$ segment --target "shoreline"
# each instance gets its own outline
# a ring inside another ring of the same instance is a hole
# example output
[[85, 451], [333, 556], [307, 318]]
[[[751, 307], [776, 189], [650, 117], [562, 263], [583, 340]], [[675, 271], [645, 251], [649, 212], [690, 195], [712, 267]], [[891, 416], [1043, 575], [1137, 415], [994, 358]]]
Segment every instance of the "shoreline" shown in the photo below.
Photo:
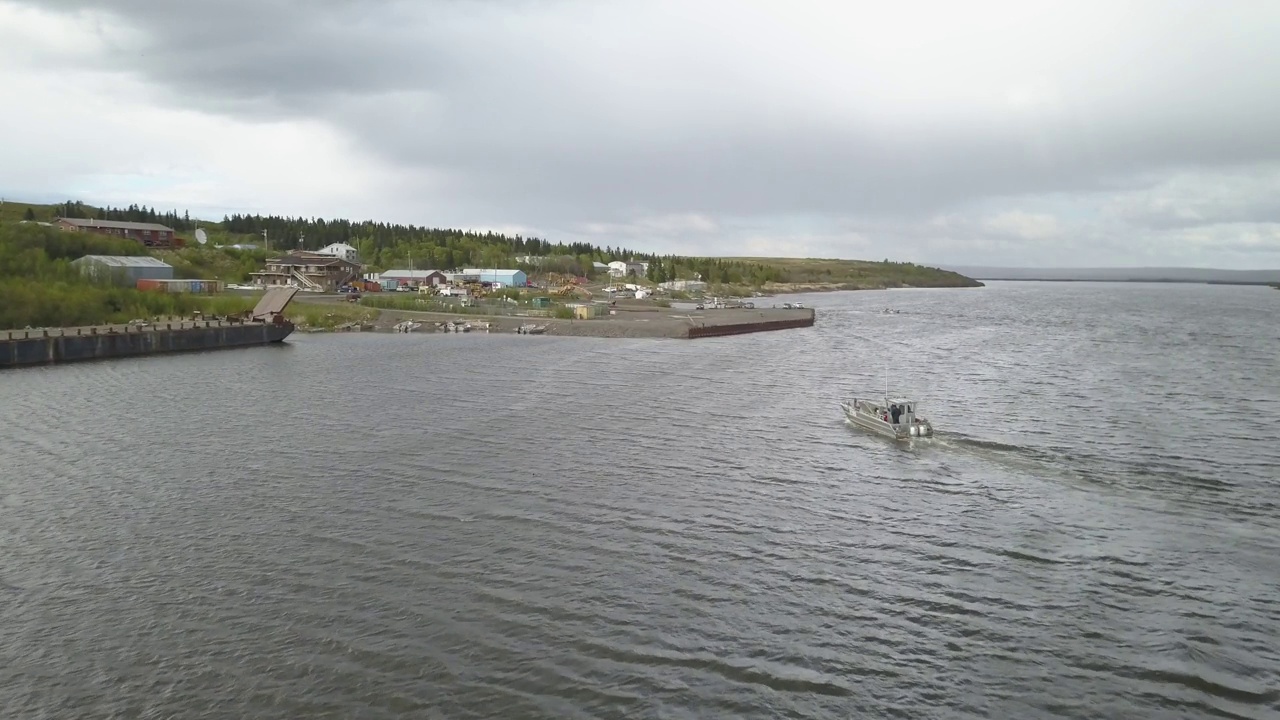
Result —
[[726, 309], [690, 312], [638, 308], [595, 319], [568, 319], [391, 310], [379, 310], [372, 320], [329, 328], [296, 326], [291, 323], [233, 322], [221, 319], [169, 318], [139, 326], [132, 323], [94, 326], [20, 329], [0, 331], [0, 369], [188, 352], [221, 350], [282, 342], [291, 333], [371, 332], [397, 333], [396, 325], [407, 320], [421, 325], [408, 333], [451, 332], [442, 328], [453, 321], [469, 328], [460, 332], [515, 334], [532, 325], [540, 328], [531, 334], [563, 337], [697, 339], [812, 327], [817, 319], [814, 309]]
[[973, 278], [974, 284], [920, 285], [901, 284], [897, 285], [871, 284], [861, 284], [854, 282], [812, 283], [789, 283], [784, 286], [776, 285], [769, 285], [762, 287], [755, 291], [761, 293], [760, 297], [774, 297], [780, 295], [835, 292], [856, 292], [882, 290], [926, 289], [971, 289], [985, 287], [985, 283]]
[[[544, 327], [540, 335], [570, 337], [694, 339], [704, 337], [744, 334], [810, 327], [816, 323], [816, 313], [811, 309], [725, 309], [705, 311], [690, 311], [662, 308], [658, 309], [621, 309], [614, 315], [591, 319], [563, 319], [559, 318], [379, 309], [379, 314], [368, 329], [360, 328], [361, 332], [395, 332], [394, 326], [402, 321], [421, 322], [422, 327], [411, 332], [422, 333], [442, 332], [435, 325], [452, 322], [487, 324], [487, 332], [515, 334], [521, 326], [534, 325]], [[300, 332], [316, 332], [309, 328]]]

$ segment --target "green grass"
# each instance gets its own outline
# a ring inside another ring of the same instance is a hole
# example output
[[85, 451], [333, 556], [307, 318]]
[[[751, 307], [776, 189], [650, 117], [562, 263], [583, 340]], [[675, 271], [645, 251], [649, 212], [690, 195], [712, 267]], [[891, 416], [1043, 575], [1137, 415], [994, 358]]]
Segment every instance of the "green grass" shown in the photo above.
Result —
[[[781, 277], [777, 284], [790, 285], [821, 285], [840, 286], [839, 289], [872, 289], [908, 286], [915, 287], [979, 287], [983, 284], [957, 273], [910, 263], [820, 258], [758, 258], [747, 257], [729, 259], [765, 265], [777, 269]], [[761, 286], [766, 288], [776, 283]]]
[[238, 250], [197, 245], [173, 250], [152, 251], [152, 255], [173, 266], [176, 277], [215, 280], [232, 283], [239, 283], [247, 281], [251, 273], [263, 268], [267, 258], [267, 252], [260, 250]]
[[[292, 302], [286, 309], [285, 317], [300, 327], [330, 328], [353, 322], [370, 322], [377, 319], [379, 313], [378, 309], [347, 305], [313, 304]], [[250, 310], [257, 304], [258, 296], [220, 295], [193, 298], [195, 307], [207, 316], [220, 316], [233, 315]]]
[[367, 307], [391, 310], [474, 315], [512, 315], [522, 309], [530, 309], [529, 305], [516, 305], [509, 303], [482, 302], [471, 306], [466, 306], [436, 297], [419, 295], [389, 293], [385, 294], [367, 294], [362, 297], [360, 304]]
[[27, 211], [30, 209], [36, 221], [51, 222], [54, 216], [53, 207], [49, 205], [16, 202], [5, 200], [0, 207], [0, 222], [16, 222], [27, 219]]

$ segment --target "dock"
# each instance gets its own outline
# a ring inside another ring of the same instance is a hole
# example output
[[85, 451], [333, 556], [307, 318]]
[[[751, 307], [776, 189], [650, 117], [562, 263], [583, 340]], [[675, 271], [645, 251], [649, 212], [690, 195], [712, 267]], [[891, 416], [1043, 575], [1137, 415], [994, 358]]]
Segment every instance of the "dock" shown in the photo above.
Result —
[[812, 327], [815, 323], [815, 312], [810, 308], [721, 309], [696, 311], [650, 307], [646, 308], [619, 308], [615, 314], [589, 319], [565, 319], [542, 316], [512, 315], [490, 315], [381, 309], [377, 327], [388, 329], [406, 320], [427, 323], [454, 321], [487, 323], [490, 332], [519, 332], [520, 327], [531, 324], [544, 328], [538, 335], [613, 338], [652, 338], [697, 339]]
[[263, 345], [283, 341], [294, 329], [294, 325], [284, 318], [283, 311], [297, 291], [289, 287], [264, 294], [255, 308], [243, 317], [212, 320], [198, 319], [182, 319], [177, 321], [132, 323], [81, 327], [31, 329], [0, 331], [0, 369], [16, 367], [168, 353], [203, 351]]

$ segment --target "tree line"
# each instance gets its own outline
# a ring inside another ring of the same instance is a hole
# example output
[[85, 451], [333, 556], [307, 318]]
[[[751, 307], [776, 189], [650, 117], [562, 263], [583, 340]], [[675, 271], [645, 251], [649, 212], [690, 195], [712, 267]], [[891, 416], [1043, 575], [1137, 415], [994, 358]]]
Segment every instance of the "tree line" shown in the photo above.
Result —
[[[407, 268], [448, 270], [466, 267], [517, 267], [531, 274], [554, 272], [584, 276], [596, 275], [595, 264], [622, 261], [646, 261], [649, 265], [645, 277], [654, 283], [680, 279], [701, 279], [709, 283], [754, 284], [783, 281], [784, 273], [774, 266], [753, 262], [643, 253], [620, 246], [598, 246], [584, 242], [554, 243], [544, 238], [380, 222], [249, 214], [225, 215], [217, 228], [229, 235], [252, 236], [260, 244], [265, 243], [274, 252], [316, 250], [336, 242], [355, 246], [361, 260], [372, 271]], [[77, 200], [54, 205], [54, 216], [164, 223], [182, 232], [195, 227], [188, 213], [164, 212], [136, 204], [123, 208], [95, 208]], [[520, 262], [520, 258], [536, 258], [530, 262]]]
[[[159, 212], [155, 208], [132, 204], [125, 208], [97, 207], [87, 205], [80, 201], [67, 201], [52, 206], [52, 215], [56, 218], [109, 220], [116, 221], [154, 223], [165, 225], [179, 231], [188, 231], [196, 227], [189, 215], [189, 210], [180, 215], [174, 210]], [[26, 220], [36, 219], [33, 211], [28, 207]]]
[[426, 261], [429, 249], [447, 250], [453, 255], [461, 255], [462, 263], [442, 262], [437, 264], [447, 267], [468, 263], [465, 256], [484, 249], [503, 257], [564, 255], [619, 259], [640, 256], [636, 252], [622, 248], [600, 248], [588, 243], [554, 243], [542, 238], [443, 228], [436, 228], [371, 221], [234, 214], [223, 217], [221, 225], [228, 233], [261, 236], [276, 250], [315, 250], [334, 243], [345, 243], [357, 248], [363, 257], [387, 251], [396, 256], [413, 248], [420, 248]]

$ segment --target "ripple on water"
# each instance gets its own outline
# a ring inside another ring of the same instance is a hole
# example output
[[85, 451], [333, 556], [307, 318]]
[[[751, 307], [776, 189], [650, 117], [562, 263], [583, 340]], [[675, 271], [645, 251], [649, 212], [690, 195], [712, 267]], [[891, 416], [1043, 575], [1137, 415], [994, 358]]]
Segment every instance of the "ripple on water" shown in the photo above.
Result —
[[[817, 329], [692, 343], [488, 336], [297, 336], [286, 347], [23, 370], [0, 377], [0, 655], [0, 704], [10, 717], [237, 716], [256, 717], [883, 717], [1264, 718], [1280, 713], [1280, 524], [1276, 519], [1280, 390], [1274, 337], [1259, 335], [1280, 300], [1248, 288], [999, 284], [977, 291], [864, 292], [801, 298], [821, 308]], [[898, 376], [942, 431], [933, 441], [898, 445], [859, 433], [840, 420], [837, 399], [883, 387], [883, 362], [859, 350], [868, 334], [895, 340], [933, 370]]]

